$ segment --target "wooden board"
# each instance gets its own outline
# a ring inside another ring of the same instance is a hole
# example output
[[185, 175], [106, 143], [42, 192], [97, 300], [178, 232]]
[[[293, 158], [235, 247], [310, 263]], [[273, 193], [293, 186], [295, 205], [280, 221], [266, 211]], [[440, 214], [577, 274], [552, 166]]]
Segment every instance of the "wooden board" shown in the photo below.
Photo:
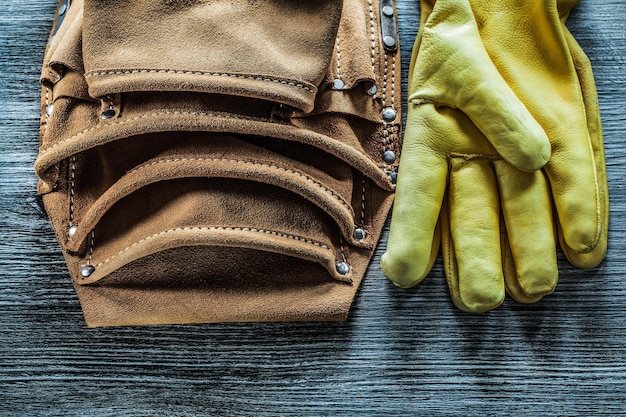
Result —
[[[573, 268], [560, 256], [561, 279], [556, 293], [535, 305], [525, 306], [508, 300], [499, 309], [483, 315], [469, 315], [456, 310], [450, 301], [440, 261], [424, 284], [413, 290], [398, 290], [384, 278], [377, 263], [387, 241], [385, 233], [346, 323], [304, 323], [226, 324], [87, 329], [50, 225], [34, 203], [36, 179], [32, 168], [38, 144], [38, 76], [44, 47], [56, 4], [54, 0], [3, 1], [0, 16], [0, 236], [0, 414], [7, 416], [348, 416], [480, 415], [554, 416], [626, 415], [626, 266], [624, 261], [626, 184], [624, 178], [626, 122], [626, 6], [622, 0], [585, 0], [573, 12], [568, 25], [593, 63], [603, 119], [611, 199], [610, 247], [606, 262], [589, 272]], [[399, 5], [404, 80], [419, 15], [417, 0], [400, 0]]]

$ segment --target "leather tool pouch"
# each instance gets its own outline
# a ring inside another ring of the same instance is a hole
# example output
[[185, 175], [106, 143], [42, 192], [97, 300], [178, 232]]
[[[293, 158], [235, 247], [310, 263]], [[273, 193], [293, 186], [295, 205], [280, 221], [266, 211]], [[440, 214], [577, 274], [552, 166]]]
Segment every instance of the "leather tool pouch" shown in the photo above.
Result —
[[261, 2], [144, 0], [131, 2], [61, 1], [45, 57], [42, 73], [42, 113], [41, 146], [35, 168], [40, 178], [39, 190], [63, 251], [89, 326], [227, 321], [344, 320], [368, 264], [392, 202], [400, 134], [400, 66], [396, 32], [394, 49], [385, 44], [381, 19], [395, 28], [394, 5], [362, 0], [270, 1]]

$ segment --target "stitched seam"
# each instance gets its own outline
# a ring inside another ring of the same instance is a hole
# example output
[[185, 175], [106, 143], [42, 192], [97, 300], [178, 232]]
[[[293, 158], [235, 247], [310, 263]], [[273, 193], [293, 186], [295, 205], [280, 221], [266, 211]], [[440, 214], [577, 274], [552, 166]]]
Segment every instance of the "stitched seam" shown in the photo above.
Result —
[[[376, 74], [375, 59], [375, 53], [376, 49], [375, 46], [376, 34], [374, 26], [374, 17], [372, 4], [372, 0], [369, 0], [370, 17], [370, 21], [372, 41], [371, 49], [372, 61], [372, 69]], [[382, 94], [381, 99], [383, 110], [386, 106], [388, 77], [388, 66], [389, 66], [387, 53], [386, 52], [383, 56], [384, 61]], [[388, 124], [385, 120], [382, 121], [383, 127], [383, 148], [386, 150], [390, 150], [390, 136]], [[395, 110], [395, 72], [396, 68], [395, 63], [395, 54], [392, 63], [392, 73], [391, 80], [392, 84], [391, 91], [391, 108]], [[383, 159], [383, 171], [387, 173], [393, 172], [393, 166], [388, 164]]]
[[365, 222], [365, 217], [366, 197], [366, 187], [365, 178], [362, 178], [362, 185], [361, 206], [361, 225], [364, 226]]
[[[387, 90], [388, 79], [387, 81], [388, 75], [388, 63], [387, 56], [388, 55], [384, 54], [384, 64], [383, 81], [382, 104], [383, 108], [387, 107], [386, 106]], [[389, 137], [388, 126], [387, 122], [383, 120], [383, 128], [384, 126], [383, 135], [383, 143], [388, 150]], [[385, 169], [389, 166], [385, 162]], [[393, 102], [392, 104], [392, 110], [393, 108]]]
[[[392, 106], [395, 110], [395, 85], [396, 65], [396, 57], [397, 56], [393, 55], [392, 60], [391, 81], [391, 98]], [[387, 59], [385, 56], [385, 60]]]
[[458, 109], [458, 108], [452, 105], [445, 103], [439, 102], [434, 100], [422, 98], [409, 98], [409, 103], [413, 105], [417, 105], [432, 104], [435, 108], [446, 107], [444, 108]]
[[346, 257], [345, 258], [344, 247], [344, 243], [343, 239], [341, 235], [339, 235], [340, 246], [341, 256], [341, 257], [343, 261], [344, 262], [348, 263]]
[[45, 118], [44, 125], [44, 129], [47, 130], [48, 121], [49, 117], [48, 112], [48, 106], [50, 105], [49, 98], [49, 94], [50, 90], [46, 87], [45, 88], [45, 105], [44, 112]]
[[[45, 149], [40, 152], [40, 155], [45, 154], [59, 145], [72, 140], [80, 136], [94, 131], [101, 128], [110, 126], [121, 125], [142, 119], [153, 117], [167, 116], [174, 115], [216, 117], [222, 117], [227, 113], [213, 113], [184, 111], [164, 111], [162, 112], [156, 112], [133, 117], [133, 118], [100, 124], [77, 133], [66, 139], [60, 141]], [[228, 118], [244, 120], [257, 120], [270, 122], [270, 119], [248, 117], [237, 115], [228, 114]]]
[[91, 265], [91, 262], [93, 257], [95, 242], [95, 229], [96, 228], [92, 229], [91, 234], [90, 233], [91, 239], [90, 246], [87, 261], [87, 265]]
[[447, 159], [459, 158], [464, 159], [469, 161], [472, 160], [484, 160], [495, 161], [502, 160], [502, 157], [498, 155], [482, 154], [472, 154], [454, 153], [450, 153]]
[[340, 44], [340, 40], [338, 35], [336, 38], [336, 48], [337, 62], [336, 77], [337, 79], [341, 80], [341, 59]]
[[[388, 59], [387, 54], [384, 54], [384, 64], [383, 81], [382, 104], [383, 108], [387, 107], [386, 106], [387, 93], [388, 79]], [[388, 123], [383, 120], [383, 143], [385, 150], [389, 150], [389, 132]], [[392, 166], [383, 161], [384, 170], [388, 172], [392, 172]], [[392, 99], [391, 108], [395, 110], [393, 100], [393, 94]], [[393, 76], [392, 81], [393, 83]]]
[[[396, 56], [394, 55], [392, 56], [391, 71], [391, 81], [390, 79], [391, 86], [390, 90], [391, 98], [391, 106], [395, 111], [395, 87], [396, 63]], [[389, 134], [388, 129], [385, 129], [385, 138], [387, 145], [387, 149], [393, 151], [393, 147], [394, 143], [390, 140], [392, 139]], [[388, 62], [386, 54], [385, 57], [385, 93], [387, 84], [386, 82]], [[393, 173], [394, 169], [393, 165], [388, 165], [390, 169]], [[392, 125], [391, 129], [396, 130], [395, 126]], [[392, 133], [395, 135], [395, 131]]]
[[127, 173], [127, 175], [142, 169], [145, 169], [151, 166], [163, 163], [194, 161], [227, 162], [245, 164], [265, 167], [279, 170], [287, 173], [296, 175], [310, 182], [328, 194], [329, 194], [350, 211], [351, 207], [341, 197], [332, 190], [323, 186], [323, 185], [309, 176], [291, 169], [273, 165], [251, 161], [231, 159], [227, 158], [173, 158], [171, 159], [166, 159], [155, 161], [138, 166]]
[[74, 217], [75, 203], [75, 179], [76, 161], [76, 157], [73, 155], [70, 160], [70, 200], [69, 211], [70, 209], [69, 218], [69, 227], [73, 226]]
[[593, 251], [599, 243], [602, 232], [601, 221], [601, 212], [600, 193], [597, 174], [596, 169], [595, 159], [593, 158], [592, 162], [594, 166], [594, 180], [596, 203], [596, 236], [594, 237], [594, 241], [592, 246], [589, 250], [589, 252]]
[[110, 75], [123, 75], [132, 74], [155, 73], [162, 73], [184, 75], [197, 75], [213, 77], [228, 77], [275, 83], [292, 86], [303, 89], [309, 92], [314, 92], [312, 88], [298, 82], [292, 80], [286, 79], [272, 78], [260, 76], [236, 74], [230, 73], [218, 73], [212, 72], [190, 71], [157, 69], [132, 69], [128, 70], [117, 70], [93, 72], [85, 75], [86, 78], [97, 76]]
[[599, 243], [602, 233], [601, 219], [602, 215], [601, 210], [602, 202], [601, 204], [600, 187], [597, 171], [597, 166], [595, 156], [596, 154], [590, 139], [587, 143], [589, 147], [589, 151], [591, 156], [591, 160], [593, 168], [593, 178], [595, 191], [596, 221], [596, 233], [594, 237], [594, 241], [589, 249], [582, 253], [590, 253], [596, 248]]
[[595, 153], [591, 141], [588, 141], [589, 148], [593, 167], [594, 179], [596, 214], [596, 234], [592, 245], [589, 250], [582, 253], [591, 253], [597, 246], [600, 240], [602, 232], [601, 221], [601, 215], [602, 217], [601, 208], [600, 187], [598, 179], [597, 170], [597, 166], [595, 158]]
[[372, 0], [368, 0], [369, 8], [370, 25], [371, 35], [371, 59], [372, 69], [374, 74], [376, 73], [375, 64], [375, 47], [376, 35], [374, 19], [374, 14], [373, 9]]
[[[388, 61], [387, 56], [388, 55], [384, 54], [384, 62], [383, 81], [382, 102], [383, 109], [385, 106], [386, 108], [386, 99], [387, 87], [388, 67]], [[392, 109], [393, 107], [393, 102], [392, 104]]]
[[130, 245], [94, 266], [97, 268], [109, 262], [119, 255], [147, 241], [159, 236], [174, 232], [181, 231], [240, 231], [274, 235], [277, 236], [287, 238], [309, 244], [328, 250], [331, 250], [328, 246], [322, 243], [294, 235], [286, 234], [280, 232], [260, 229], [241, 227], [180, 227], [178, 228], [170, 229], [153, 234], [138, 241]]
[[[458, 276], [458, 271], [457, 274], [453, 274], [454, 270], [455, 270], [454, 265], [456, 265], [456, 260], [454, 256], [454, 251], [451, 247], [454, 243], [451, 234], [448, 234], [447, 238], [448, 250], [448, 261], [447, 265], [448, 265], [447, 269], [444, 262], [445, 273], [446, 271], [446, 276], [450, 277], [454, 277], [454, 282], [456, 289], [456, 293], [459, 294], [460, 299], [459, 289]], [[448, 203], [444, 201], [444, 205]]]

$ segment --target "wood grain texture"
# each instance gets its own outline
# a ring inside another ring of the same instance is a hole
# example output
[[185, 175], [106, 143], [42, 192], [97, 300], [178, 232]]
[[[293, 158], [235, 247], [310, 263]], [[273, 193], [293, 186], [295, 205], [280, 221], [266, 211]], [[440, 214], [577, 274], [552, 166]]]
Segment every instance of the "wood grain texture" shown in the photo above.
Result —
[[[593, 62], [604, 127], [611, 199], [610, 248], [605, 263], [590, 271], [576, 270], [560, 257], [561, 280], [556, 293], [535, 305], [525, 306], [507, 300], [502, 307], [485, 315], [468, 315], [452, 306], [439, 261], [429, 278], [415, 290], [399, 290], [383, 277], [377, 262], [387, 240], [384, 234], [347, 323], [307, 323], [231, 324], [87, 329], [51, 227], [36, 207], [33, 165], [38, 143], [38, 79], [43, 50], [56, 4], [55, 0], [4, 1], [0, 14], [0, 229], [0, 411], [3, 416], [395, 416], [432, 415], [461, 416], [475, 415], [558, 416], [625, 415], [626, 375], [626, 287], [625, 240], [626, 183], [624, 179], [626, 114], [626, 4], [621, 0], [585, 0], [575, 10], [568, 25]], [[416, 0], [399, 0], [404, 81], [419, 14]]]

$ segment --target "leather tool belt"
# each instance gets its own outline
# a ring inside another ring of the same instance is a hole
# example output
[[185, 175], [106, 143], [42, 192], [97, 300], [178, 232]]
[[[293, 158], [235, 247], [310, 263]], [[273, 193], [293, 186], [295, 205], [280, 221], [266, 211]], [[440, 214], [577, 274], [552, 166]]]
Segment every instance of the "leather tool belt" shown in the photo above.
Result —
[[40, 180], [37, 186], [64, 254], [88, 326], [240, 321], [344, 320], [370, 260], [392, 203], [400, 146], [400, 60], [393, 1], [364, 0], [201, 1], [149, 0], [117, 2], [99, 0], [60, 0], [42, 68], [41, 143], [35, 168]]

